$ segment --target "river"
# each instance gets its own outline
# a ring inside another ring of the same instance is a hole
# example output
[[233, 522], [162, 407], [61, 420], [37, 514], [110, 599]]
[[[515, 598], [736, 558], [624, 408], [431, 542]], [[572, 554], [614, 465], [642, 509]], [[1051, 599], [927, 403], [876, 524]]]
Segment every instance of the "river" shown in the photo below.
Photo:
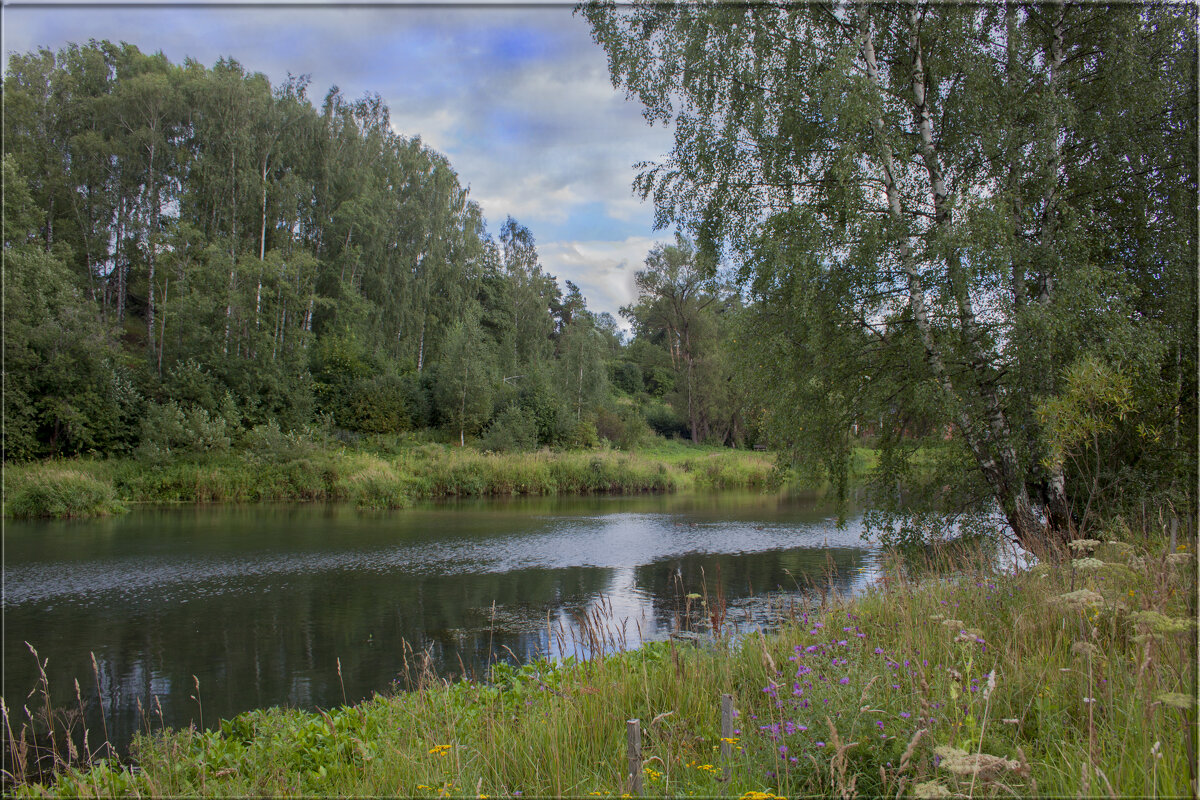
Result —
[[597, 647], [632, 647], [642, 640], [709, 631], [715, 611], [725, 630], [737, 633], [770, 625], [804, 596], [808, 583], [834, 581], [841, 592], [855, 591], [874, 577], [877, 551], [861, 540], [861, 520], [854, 515], [840, 528], [832, 511], [809, 497], [726, 493], [709, 495], [514, 499], [428, 504], [398, 512], [362, 512], [350, 507], [317, 505], [147, 508], [116, 518], [81, 521], [7, 521], [4, 542], [4, 699], [17, 718], [39, 678], [29, 642], [44, 661], [55, 707], [76, 707], [74, 680], [81, 686], [93, 742], [101, 730], [122, 750], [138, 728], [207, 723], [245, 710], [267, 706], [330, 707], [410, 685], [424, 659], [439, 676], [484, 675], [489, 658], [521, 661], [543, 657], [585, 657]]

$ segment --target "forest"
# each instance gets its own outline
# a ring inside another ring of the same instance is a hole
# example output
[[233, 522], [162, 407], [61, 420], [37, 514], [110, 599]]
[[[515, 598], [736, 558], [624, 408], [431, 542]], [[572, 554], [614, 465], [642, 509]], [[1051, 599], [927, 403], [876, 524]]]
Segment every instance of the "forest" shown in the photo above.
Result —
[[469, 436], [493, 451], [597, 445], [600, 437], [626, 447], [653, 433], [742, 445], [748, 434], [720, 347], [738, 309], [735, 292], [704, 276], [687, 241], [661, 246], [649, 255], [638, 302], [625, 312], [638, 334], [628, 347], [612, 314], [592, 314], [578, 288], [543, 271], [532, 232], [509, 217], [495, 238], [450, 163], [419, 140], [395, 133], [379, 96], [349, 100], [334, 87], [314, 106], [303, 75], [275, 85], [231, 60], [177, 65], [127, 44], [93, 43], [12, 56], [5, 79], [5, 461], [88, 454], [197, 454], [234, 448], [248, 435], [271, 437], [319, 425], [345, 438], [429, 429], [461, 445]]
[[510, 216], [495, 237], [447, 158], [393, 129], [380, 96], [347, 99], [335, 86], [315, 105], [304, 75], [275, 84], [226, 58], [209, 67], [102, 41], [11, 56], [4, 82], [5, 461], [91, 454], [170, 461], [320, 433], [346, 444], [405, 433], [493, 452], [639, 446], [659, 436], [720, 445], [768, 447], [845, 495], [856, 447], [878, 451], [880, 486], [906, 486], [878, 500], [902, 538], [920, 531], [914, 507], [955, 516], [999, 508], [1018, 540], [1095, 526], [1106, 512], [1158, 506], [1195, 510], [1197, 326], [1196, 231], [1196, 41], [1187, 10], [1152, 7], [1093, 11], [1076, 6], [997, 7], [966, 15], [913, 10], [663, 8], [589, 3], [578, 9], [607, 55], [614, 85], [640, 103], [648, 120], [673, 124], [675, 149], [635, 177], [634, 191], [655, 204], [658, 226], [682, 231], [647, 253], [622, 325], [541, 267], [534, 233]]

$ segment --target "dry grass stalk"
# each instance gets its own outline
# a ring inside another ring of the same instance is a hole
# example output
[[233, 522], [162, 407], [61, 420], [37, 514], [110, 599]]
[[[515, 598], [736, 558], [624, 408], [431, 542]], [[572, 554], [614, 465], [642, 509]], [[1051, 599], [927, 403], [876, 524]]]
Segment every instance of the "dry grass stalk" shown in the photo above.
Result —
[[827, 715], [826, 719], [830, 732], [830, 744], [834, 750], [830, 763], [830, 772], [831, 778], [842, 800], [849, 800], [857, 796], [856, 788], [857, 774], [850, 776], [848, 782], [846, 774], [849, 763], [846, 753], [852, 748], [857, 746], [856, 741], [844, 745], [831, 719]]

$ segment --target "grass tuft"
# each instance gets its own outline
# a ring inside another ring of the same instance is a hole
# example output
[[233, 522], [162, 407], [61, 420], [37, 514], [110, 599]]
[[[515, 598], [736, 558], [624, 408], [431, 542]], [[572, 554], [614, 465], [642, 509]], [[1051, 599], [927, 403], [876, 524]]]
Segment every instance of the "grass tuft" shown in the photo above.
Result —
[[105, 516], [125, 511], [125, 506], [118, 500], [111, 484], [84, 472], [54, 464], [25, 476], [23, 480], [13, 481], [11, 493], [7, 495], [4, 507], [6, 515], [19, 518], [45, 517], [58, 518]]

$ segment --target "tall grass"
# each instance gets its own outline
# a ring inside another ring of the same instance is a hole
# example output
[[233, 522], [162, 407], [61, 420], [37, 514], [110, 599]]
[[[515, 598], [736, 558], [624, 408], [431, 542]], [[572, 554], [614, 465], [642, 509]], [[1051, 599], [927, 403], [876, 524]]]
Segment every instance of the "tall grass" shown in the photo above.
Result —
[[[647, 643], [636, 650], [584, 657], [620, 640], [600, 629], [563, 664], [495, 665], [488, 683], [439, 681], [416, 659], [411, 691], [329, 711], [265, 710], [240, 715], [213, 731], [165, 731], [137, 740], [138, 772], [106, 766], [65, 770], [52, 788], [22, 785], [17, 794], [263, 795], [546, 796], [619, 795], [631, 789], [626, 769], [625, 720], [641, 720], [644, 794], [651, 796], [984, 796], [1181, 796], [1195, 793], [1196, 602], [1193, 542], [1168, 553], [1161, 541], [1083, 543], [1070, 552], [1045, 553], [1036, 569], [1013, 571], [986, 548], [961, 548], [916, 562], [894, 557], [868, 592], [853, 598], [826, 597], [771, 635], [717, 636], [697, 644]], [[732, 693], [737, 710], [727, 781], [722, 781], [720, 697]]]
[[347, 501], [365, 508], [401, 508], [420, 498], [695, 491], [726, 488], [755, 489], [773, 485], [771, 459], [759, 454], [713, 448], [687, 448], [690, 458], [667, 460], [651, 455], [598, 450], [588, 451], [497, 454], [433, 444], [392, 450], [316, 449], [266, 459], [253, 453], [219, 455], [158, 465], [135, 460], [87, 460], [8, 466], [5, 514], [12, 516], [84, 516], [120, 511], [123, 503], [214, 502]]
[[111, 481], [83, 469], [57, 462], [48, 462], [39, 468], [22, 473], [17, 478], [9, 480], [6, 474], [5, 515], [16, 517], [49, 517], [60, 518], [105, 516], [126, 511], [125, 506], [118, 499]]

